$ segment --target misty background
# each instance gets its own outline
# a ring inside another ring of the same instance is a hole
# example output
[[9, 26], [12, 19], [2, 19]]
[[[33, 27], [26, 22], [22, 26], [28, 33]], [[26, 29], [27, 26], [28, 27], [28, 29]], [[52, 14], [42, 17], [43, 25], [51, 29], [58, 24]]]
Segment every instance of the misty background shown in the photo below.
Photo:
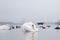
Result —
[[41, 22], [39, 21], [44, 22], [57, 22], [55, 21], [60, 20], [60, 0], [0, 0], [0, 22], [16, 22], [17, 23], [25, 21], [28, 21]]

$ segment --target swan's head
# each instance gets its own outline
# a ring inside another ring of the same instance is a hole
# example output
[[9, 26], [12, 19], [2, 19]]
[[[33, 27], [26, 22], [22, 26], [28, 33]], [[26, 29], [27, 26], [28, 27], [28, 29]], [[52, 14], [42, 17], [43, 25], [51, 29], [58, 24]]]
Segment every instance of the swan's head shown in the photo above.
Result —
[[32, 24], [31, 28], [32, 27], [33, 30], [35, 28], [33, 24]]

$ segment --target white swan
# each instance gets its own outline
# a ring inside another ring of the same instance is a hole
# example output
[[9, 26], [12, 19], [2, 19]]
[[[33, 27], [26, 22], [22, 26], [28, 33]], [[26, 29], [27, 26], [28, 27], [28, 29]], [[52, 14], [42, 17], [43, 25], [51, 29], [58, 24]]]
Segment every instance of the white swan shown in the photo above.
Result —
[[22, 25], [22, 29], [25, 31], [32, 31], [33, 32], [38, 31], [38, 30], [35, 24], [31, 22], [26, 22], [28, 23], [25, 23]]
[[0, 30], [6, 30], [10, 29], [10, 27], [6, 25], [1, 25], [0, 28]]

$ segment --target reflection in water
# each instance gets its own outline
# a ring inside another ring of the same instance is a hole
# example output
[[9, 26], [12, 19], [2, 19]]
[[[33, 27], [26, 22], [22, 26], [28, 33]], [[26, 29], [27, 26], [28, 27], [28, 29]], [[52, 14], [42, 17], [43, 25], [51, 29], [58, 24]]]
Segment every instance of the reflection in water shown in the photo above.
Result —
[[37, 40], [37, 32], [25, 32], [25, 34], [26, 40]]

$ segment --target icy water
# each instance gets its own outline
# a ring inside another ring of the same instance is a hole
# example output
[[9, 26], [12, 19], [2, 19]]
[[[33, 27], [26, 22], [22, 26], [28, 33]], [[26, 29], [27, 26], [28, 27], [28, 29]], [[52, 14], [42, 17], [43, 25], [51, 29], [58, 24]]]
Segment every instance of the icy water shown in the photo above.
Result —
[[21, 31], [21, 29], [20, 28], [16, 29], [8, 30], [0, 30], [0, 40], [60, 40], [60, 30], [56, 30], [54, 29], [56, 25], [51, 26], [50, 28], [42, 29], [38, 27], [39, 31], [37, 32], [25, 32]]

